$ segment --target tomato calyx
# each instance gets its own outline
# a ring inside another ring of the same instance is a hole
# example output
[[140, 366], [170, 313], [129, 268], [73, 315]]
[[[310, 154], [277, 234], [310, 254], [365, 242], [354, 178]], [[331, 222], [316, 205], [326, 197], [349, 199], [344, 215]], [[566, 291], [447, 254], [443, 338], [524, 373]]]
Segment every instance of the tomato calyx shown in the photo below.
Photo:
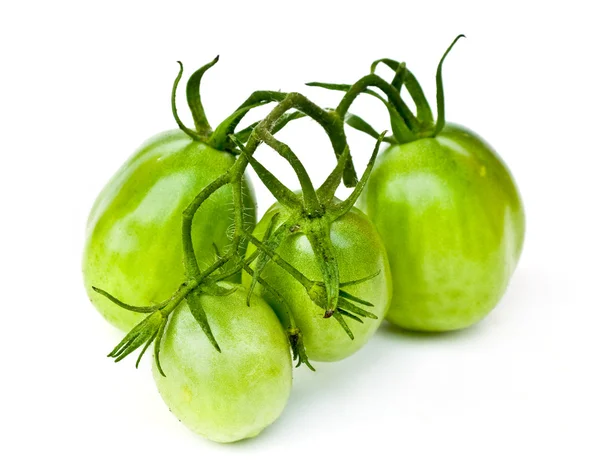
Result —
[[[213, 60], [196, 70], [190, 77], [186, 85], [186, 99], [194, 121], [195, 129], [191, 129], [185, 125], [179, 116], [176, 103], [177, 91], [184, 70], [182, 62], [178, 61], [179, 70], [172, 87], [171, 96], [171, 107], [173, 116], [179, 128], [192, 139], [205, 144], [217, 150], [224, 151], [234, 154], [238, 154], [238, 150], [229, 137], [234, 132], [241, 140], [246, 141], [258, 122], [251, 125], [236, 133], [236, 128], [249, 111], [255, 108], [269, 103], [282, 101], [288, 94], [275, 91], [256, 91], [230, 115], [213, 130], [209, 123], [202, 103], [200, 89], [202, 79], [205, 73], [219, 61], [218, 55]], [[281, 117], [277, 126], [280, 130], [289, 122], [305, 116], [302, 112], [294, 112]]]
[[97, 287], [92, 287], [96, 292], [106, 297], [114, 303], [128, 310], [141, 313], [148, 313], [150, 314], [134, 327], [107, 356], [119, 362], [139, 348], [143, 346], [136, 362], [136, 368], [138, 367], [142, 357], [150, 345], [154, 342], [154, 352], [156, 365], [161, 374], [165, 375], [160, 364], [160, 342], [164, 333], [169, 316], [182, 301], [186, 300], [192, 314], [215, 349], [219, 352], [222, 351], [213, 335], [204, 310], [201, 303], [201, 295], [205, 294], [215, 296], [229, 296], [235, 289], [219, 286], [206, 273], [195, 279], [191, 279], [181, 284], [177, 291], [167, 300], [153, 306], [135, 306], [126, 304], [107, 292]]
[[[286, 261], [264, 242], [259, 240], [251, 234], [247, 234], [251, 243], [257, 247], [261, 252], [265, 254], [275, 263], [291, 275], [302, 285], [313, 302], [318, 306], [326, 310], [324, 318], [332, 317], [340, 324], [350, 339], [354, 339], [354, 335], [346, 323], [344, 317], [352, 319], [363, 324], [363, 318], [377, 319], [377, 316], [361, 307], [359, 305], [370, 307], [374, 306], [369, 302], [354, 296], [342, 289], [342, 288], [363, 283], [379, 275], [379, 271], [364, 278], [339, 283], [339, 288], [338, 292], [339, 296], [337, 308], [329, 313], [326, 307], [328, 302], [326, 286], [324, 282], [312, 280], [305, 276]], [[250, 275], [255, 275], [257, 271], [250, 271]]]
[[205, 72], [215, 65], [219, 59], [218, 55], [212, 61], [195, 71], [189, 79], [187, 84], [186, 91], [188, 105], [192, 114], [196, 129], [195, 131], [187, 127], [178, 116], [176, 104], [176, 93], [179, 82], [183, 74], [183, 66], [182, 62], [178, 61], [180, 69], [173, 86], [172, 90], [171, 99], [172, 113], [180, 129], [194, 140], [203, 141], [213, 132], [207, 119], [201, 100], [200, 87], [201, 80]]
[[300, 329], [296, 328], [292, 328], [287, 331], [288, 338], [290, 342], [293, 357], [293, 361], [296, 361], [296, 367], [300, 367], [300, 365], [305, 364], [310, 370], [315, 371], [315, 368], [311, 365], [306, 352], [303, 340], [303, 335]]
[[[375, 97], [383, 103], [389, 114], [393, 136], [384, 140], [391, 144], [401, 144], [425, 138], [433, 137], [440, 133], [445, 125], [445, 109], [444, 90], [442, 76], [442, 66], [447, 56], [459, 39], [465, 37], [463, 34], [457, 36], [446, 50], [439, 62], [436, 72], [436, 93], [437, 119], [434, 120], [431, 109], [420, 85], [416, 78], [403, 62], [385, 58], [374, 61], [371, 66], [371, 73], [352, 85], [321, 82], [310, 82], [305, 85], [346, 92], [344, 97], [336, 109], [338, 114], [345, 117], [345, 122], [351, 127], [376, 138], [378, 134], [372, 126], [363, 119], [348, 112], [353, 101], [361, 94], [365, 94]], [[394, 73], [394, 77], [389, 83], [384, 80], [375, 73], [379, 64], [387, 65]], [[402, 86], [405, 87], [416, 107], [416, 114], [411, 110], [401, 96]], [[377, 88], [383, 95], [371, 89]]]

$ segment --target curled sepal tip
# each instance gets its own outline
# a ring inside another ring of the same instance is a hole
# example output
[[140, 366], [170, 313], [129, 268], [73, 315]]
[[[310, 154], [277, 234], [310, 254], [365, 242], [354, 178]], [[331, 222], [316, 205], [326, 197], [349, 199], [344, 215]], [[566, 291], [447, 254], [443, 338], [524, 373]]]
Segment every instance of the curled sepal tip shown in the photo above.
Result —
[[372, 274], [369, 275], [362, 278], [349, 281], [340, 283], [340, 287], [344, 287], [362, 284], [363, 283], [369, 280], [371, 280], [380, 275], [381, 271], [382, 270], [378, 270]]
[[153, 333], [153, 334], [146, 342], [139, 355], [136, 361], [135, 367], [138, 368], [142, 358], [145, 353], [156, 337], [158, 333], [158, 330]]
[[97, 287], [93, 286], [91, 288], [97, 293], [105, 297], [118, 306], [125, 309], [129, 311], [140, 313], [152, 313], [159, 310], [164, 307], [168, 303], [166, 301], [156, 305], [146, 306], [136, 306], [125, 303], [115, 297], [106, 291]]
[[362, 319], [355, 315], [349, 312], [348, 312], [341, 308], [338, 308], [338, 310], [341, 315], [351, 319], [361, 324], [364, 324], [364, 321]]
[[[368, 301], [353, 295], [343, 290], [339, 291], [338, 309], [340, 308], [355, 315], [365, 318], [377, 319], [377, 316], [370, 312], [361, 308], [357, 304], [369, 307], [373, 307], [374, 305]], [[325, 287], [324, 282], [313, 282], [313, 285], [309, 291], [309, 295], [315, 304], [324, 308], [326, 300]], [[340, 286], [356, 285], [365, 281], [369, 280], [374, 277], [370, 276], [359, 280], [341, 283]], [[335, 315], [335, 312], [326, 313], [325, 319]]]
[[353, 340], [355, 339], [354, 335], [344, 319], [342, 314], [338, 311], [336, 311], [333, 315], [333, 317], [340, 325], [344, 330], [350, 339]]
[[[157, 336], [163, 324], [164, 316], [160, 311], [158, 311], [148, 316], [134, 327], [108, 355], [108, 357], [113, 358], [117, 363], [142, 346], [145, 345], [142, 354]], [[136, 362], [136, 368], [139, 364], [141, 355]]]
[[[369, 312], [350, 302], [351, 298], [349, 298], [347, 293], [344, 293], [344, 296], [341, 297], [339, 301], [339, 308], [348, 311], [352, 312], [356, 315], [365, 318], [373, 319], [377, 319], [377, 316], [370, 312]], [[369, 302], [361, 301], [359, 303], [366, 305]]]
[[441, 58], [436, 71], [436, 92], [437, 114], [437, 119], [435, 127], [434, 136], [440, 133], [445, 125], [445, 103], [442, 74], [442, 67], [445, 59], [459, 39], [467, 37], [461, 33], [454, 39]]
[[218, 352], [222, 351], [216, 340], [213, 334], [205, 311], [202, 306], [201, 297], [201, 289], [196, 289], [189, 293], [186, 299], [189, 308], [194, 318], [201, 328], [211, 344]]
[[345, 291], [341, 290], [340, 291], [340, 296], [347, 299], [363, 305], [365, 306], [374, 307], [372, 303], [355, 296]]
[[167, 317], [163, 317], [162, 321], [158, 330], [156, 338], [154, 342], [154, 359], [157, 369], [162, 376], [167, 377], [163, 370], [160, 361], [160, 352], [162, 345], [162, 338], [166, 329]]
[[211, 128], [208, 121], [201, 101], [200, 86], [202, 78], [205, 72], [215, 65], [219, 59], [218, 54], [212, 61], [200, 68], [191, 75], [188, 81], [186, 88], [187, 102], [192, 114], [196, 129], [199, 135], [207, 137], [211, 134]]
[[190, 137], [195, 140], [202, 140], [203, 138], [200, 134], [189, 128], [185, 126], [185, 125], [180, 118], [177, 111], [176, 100], [176, 94], [177, 88], [183, 74], [183, 65], [181, 61], [177, 61], [179, 65], [180, 69], [177, 75], [173, 85], [171, 96], [171, 102], [172, 112], [175, 120], [179, 128]]
[[306, 353], [304, 344], [303, 339], [302, 333], [299, 328], [293, 328], [288, 331], [288, 337], [292, 351], [293, 359], [296, 363], [295, 367], [298, 368], [303, 364], [307, 366], [310, 370], [315, 371], [315, 368], [311, 365]]

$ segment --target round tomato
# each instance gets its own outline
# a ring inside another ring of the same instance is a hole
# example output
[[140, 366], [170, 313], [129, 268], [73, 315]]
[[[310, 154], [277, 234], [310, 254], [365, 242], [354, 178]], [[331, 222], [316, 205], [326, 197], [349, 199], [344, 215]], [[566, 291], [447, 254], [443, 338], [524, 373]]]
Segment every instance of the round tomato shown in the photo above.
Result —
[[525, 221], [523, 207], [516, 185], [508, 169], [491, 147], [469, 130], [456, 125], [447, 125], [438, 136], [390, 147], [379, 157], [363, 195], [360, 204], [375, 224], [384, 241], [388, 253], [394, 285], [393, 300], [386, 318], [394, 324], [410, 330], [443, 331], [468, 327], [485, 317], [503, 296], [521, 253], [524, 239]]
[[[126, 310], [93, 290], [92, 286], [98, 287], [131, 305], [153, 305], [170, 297], [185, 279], [184, 275], [182, 240], [182, 213], [197, 193], [232, 165], [234, 158], [231, 154], [216, 150], [198, 141], [193, 140], [180, 130], [161, 133], [147, 141], [117, 172], [98, 196], [89, 216], [83, 260], [84, 281], [90, 299], [103, 316], [114, 325], [127, 332], [147, 315]], [[229, 227], [233, 224], [233, 205], [231, 187], [226, 187], [219, 190], [202, 205], [195, 217], [192, 229], [192, 237], [201, 269], [213, 262], [215, 257], [213, 243], [223, 252], [229, 242], [227, 235]], [[245, 224], [252, 228], [255, 222], [255, 201], [250, 187], [246, 184], [244, 188]]]
[[[336, 361], [347, 357], [359, 350], [369, 340], [383, 320], [390, 302], [392, 289], [389, 265], [382, 241], [373, 225], [362, 211], [354, 208], [332, 223], [330, 234], [339, 268], [340, 282], [353, 281], [377, 274], [376, 276], [359, 284], [343, 287], [345, 291], [356, 297], [371, 303], [374, 307], [362, 306], [378, 319], [364, 319], [362, 324], [349, 318], [347, 322], [354, 336], [353, 341], [334, 318], [324, 318], [324, 310], [313, 302], [303, 286], [286, 271], [273, 262], [269, 262], [262, 273], [263, 278], [284, 300], [302, 333], [307, 356], [314, 361]], [[299, 231], [286, 238], [276, 251], [282, 258], [310, 279], [317, 281], [323, 279], [308, 238]], [[261, 241], [275, 213], [280, 213], [279, 223], [286, 219], [287, 211], [277, 202], [266, 213], [256, 226], [254, 236]], [[279, 299], [257, 285], [257, 290], [283, 319], [284, 310]], [[250, 285], [251, 277], [245, 272], [242, 277], [242, 284]], [[255, 252], [255, 247], [249, 243], [247, 254]]]
[[231, 442], [255, 436], [279, 417], [287, 402], [292, 387], [292, 367], [289, 343], [285, 333], [276, 315], [266, 302], [256, 295], [252, 295], [250, 308], [246, 303], [247, 291], [238, 285], [236, 291], [226, 296], [201, 295], [200, 301], [222, 352], [215, 350], [194, 318], [186, 302], [182, 302], [170, 317], [163, 337], [159, 357], [165, 376], [160, 373], [155, 362], [153, 366], [154, 378], [162, 398], [178, 419], [193, 431], [217, 442]]

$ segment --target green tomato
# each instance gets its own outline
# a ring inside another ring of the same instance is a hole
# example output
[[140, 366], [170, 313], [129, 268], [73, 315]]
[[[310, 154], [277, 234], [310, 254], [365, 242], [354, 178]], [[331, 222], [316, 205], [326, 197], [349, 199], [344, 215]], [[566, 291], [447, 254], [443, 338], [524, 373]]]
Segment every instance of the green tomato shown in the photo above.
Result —
[[364, 192], [360, 204], [379, 230], [388, 252], [394, 285], [394, 295], [387, 319], [394, 324], [410, 330], [441, 331], [461, 329], [472, 325], [487, 315], [503, 296], [520, 256], [524, 239], [525, 221], [522, 201], [510, 172], [492, 148], [472, 132], [456, 125], [448, 125], [438, 136], [391, 147], [380, 156]]
[[[147, 141], [117, 172], [98, 196], [89, 216], [83, 260], [84, 282], [91, 301], [105, 318], [120, 329], [128, 331], [147, 315], [125, 310], [91, 289], [93, 285], [132, 305], [152, 305], [169, 298], [184, 280], [182, 237], [182, 214], [185, 208], [202, 189], [232, 165], [234, 158], [230, 153], [218, 151], [200, 142], [194, 141], [180, 130], [161, 133]], [[222, 252], [229, 243], [227, 232], [233, 221], [233, 202], [230, 186], [218, 191], [202, 205], [195, 217], [192, 229], [192, 238], [201, 269], [213, 262], [215, 257], [213, 242]], [[244, 188], [245, 222], [251, 229], [255, 223], [255, 203], [252, 190], [246, 184]]]
[[[365, 318], [362, 324], [350, 319], [347, 322], [354, 335], [353, 341], [334, 318], [325, 318], [323, 309], [314, 304], [303, 286], [284, 270], [270, 260], [261, 275], [282, 297], [303, 334], [303, 340], [308, 358], [317, 361], [336, 361], [346, 358], [364, 346], [382, 322], [390, 302], [392, 289], [389, 265], [382, 241], [373, 225], [363, 212], [355, 208], [331, 224], [331, 238], [339, 268], [341, 282], [360, 279], [378, 273], [376, 277], [357, 285], [342, 288], [355, 296], [372, 303], [375, 307], [363, 307], [377, 316], [377, 320]], [[286, 261], [310, 279], [323, 281], [308, 238], [299, 231], [285, 239], [276, 252]], [[282, 214], [278, 220], [281, 224], [286, 218], [288, 212], [276, 202], [265, 214], [255, 228], [254, 236], [261, 241], [275, 212]], [[280, 301], [257, 284], [257, 292], [265, 298], [282, 320], [286, 317]], [[246, 272], [242, 276], [242, 284], [249, 286], [252, 278]], [[249, 243], [247, 256], [255, 251], [255, 247]]]
[[186, 302], [182, 302], [170, 317], [161, 343], [160, 362], [166, 376], [162, 375], [154, 362], [153, 367], [154, 380], [164, 401], [179, 420], [193, 431], [217, 442], [231, 442], [255, 436], [279, 417], [287, 402], [292, 387], [292, 367], [289, 343], [282, 327], [274, 312], [267, 303], [256, 295], [252, 295], [250, 307], [246, 303], [247, 291], [239, 285], [236, 291], [226, 296], [201, 296], [201, 303], [221, 350], [219, 353], [208, 340], [191, 313]]

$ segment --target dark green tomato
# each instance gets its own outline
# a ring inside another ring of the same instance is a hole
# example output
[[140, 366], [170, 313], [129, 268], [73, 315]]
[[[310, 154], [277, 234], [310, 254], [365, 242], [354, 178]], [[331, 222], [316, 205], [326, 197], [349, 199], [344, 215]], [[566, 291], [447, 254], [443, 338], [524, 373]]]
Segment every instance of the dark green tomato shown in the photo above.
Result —
[[483, 140], [467, 129], [449, 124], [437, 137], [424, 139], [387, 149], [379, 158], [362, 197], [361, 206], [375, 224], [384, 241], [389, 257], [394, 287], [392, 304], [387, 316], [388, 320], [402, 328], [427, 331], [445, 331], [468, 327], [485, 317], [503, 296], [520, 256], [524, 240], [525, 222], [522, 202], [511, 174], [498, 155]]
[[[90, 299], [103, 316], [115, 326], [127, 331], [147, 315], [124, 310], [91, 289], [93, 285], [132, 305], [151, 305], [168, 299], [184, 280], [182, 240], [182, 213], [198, 192], [232, 165], [234, 158], [231, 154], [219, 151], [192, 140], [184, 133], [178, 130], [160, 134], [147, 141], [116, 173], [99, 195], [89, 216], [83, 260], [84, 281]], [[233, 203], [231, 187], [227, 186], [218, 191], [201, 206], [194, 219], [192, 230], [192, 238], [201, 270], [216, 260], [213, 242], [223, 252], [229, 243], [227, 233], [233, 223]], [[251, 229], [255, 223], [255, 201], [250, 187], [245, 183], [244, 191], [245, 222]]]
[[246, 303], [247, 291], [239, 285], [237, 290], [228, 296], [201, 296], [201, 303], [222, 352], [217, 351], [209, 341], [193, 316], [186, 302], [182, 302], [170, 317], [161, 345], [160, 360], [165, 376], [161, 375], [153, 362], [154, 378], [161, 396], [174, 415], [193, 431], [217, 442], [231, 442], [255, 436], [279, 417], [287, 402], [292, 387], [292, 367], [289, 342], [286, 335], [274, 312], [264, 300], [253, 294], [250, 307]]
[[[348, 357], [364, 346], [382, 322], [390, 302], [392, 288], [388, 261], [382, 241], [373, 225], [362, 211], [355, 208], [331, 224], [331, 238], [338, 263], [341, 282], [360, 279], [380, 272], [377, 276], [358, 285], [353, 285], [342, 289], [355, 296], [372, 303], [375, 307], [363, 307], [379, 318], [375, 319], [364, 319], [364, 323], [345, 318], [355, 337], [351, 339], [334, 318], [324, 318], [324, 310], [313, 302], [302, 285], [272, 261], [267, 264], [262, 276], [283, 298], [302, 332], [307, 355], [313, 361], [336, 361]], [[301, 232], [288, 236], [276, 252], [286, 261], [312, 280], [323, 281], [309, 241]], [[280, 212], [279, 222], [286, 220], [286, 212], [277, 202], [266, 213], [256, 226], [254, 234], [261, 241], [274, 214]], [[278, 300], [257, 284], [257, 290], [283, 319], [283, 308]], [[244, 272], [241, 282], [248, 287], [252, 278]], [[248, 255], [254, 252], [255, 248], [251, 243], [248, 247]]]

